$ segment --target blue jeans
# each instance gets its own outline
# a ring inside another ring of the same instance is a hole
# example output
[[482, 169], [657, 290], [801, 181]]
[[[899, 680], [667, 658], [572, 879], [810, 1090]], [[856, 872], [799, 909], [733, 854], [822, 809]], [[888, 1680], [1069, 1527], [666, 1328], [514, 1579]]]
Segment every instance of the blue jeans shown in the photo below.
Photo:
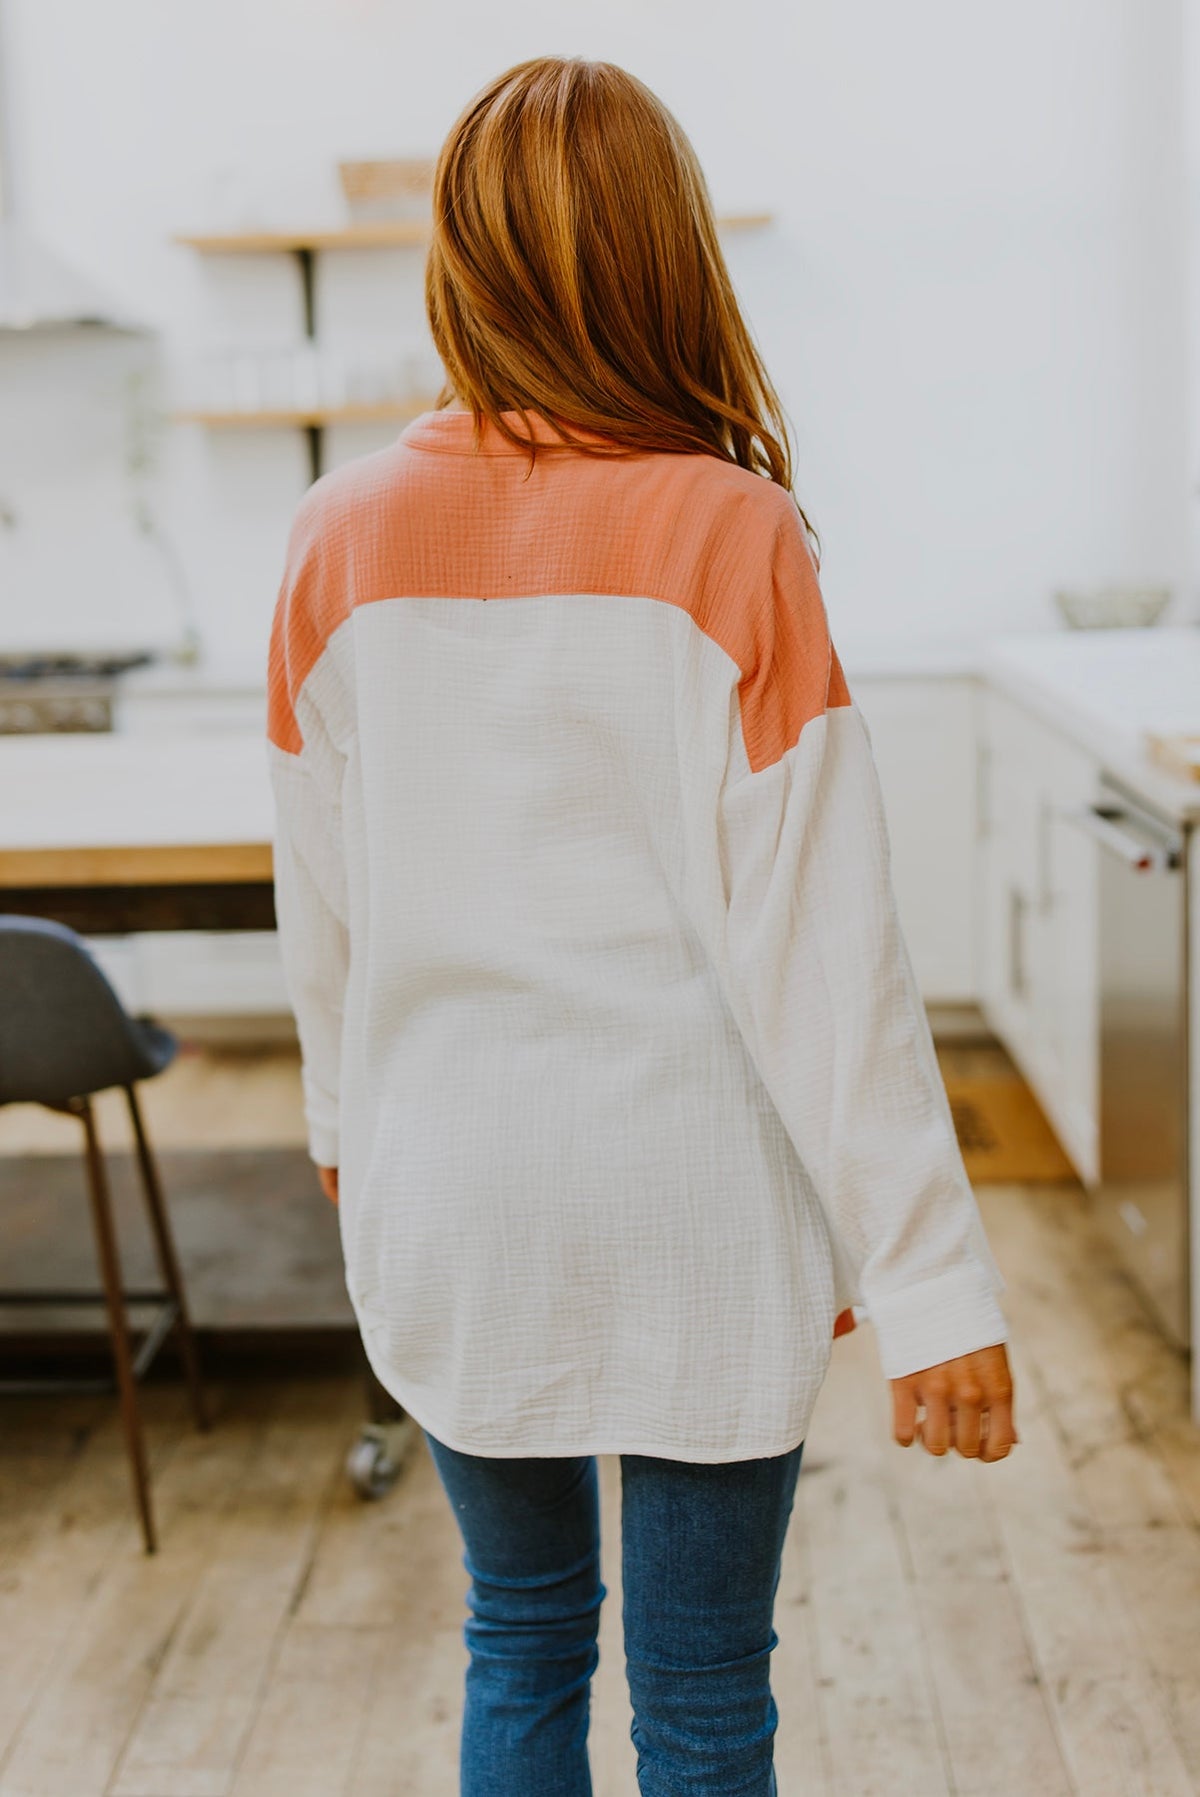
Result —
[[[624, 1645], [640, 1797], [777, 1797], [772, 1751], [778, 1715], [769, 1681], [769, 1655], [777, 1643], [772, 1612], [803, 1445], [781, 1456], [728, 1463], [701, 1464], [622, 1454], [621, 1532]], [[469, 1651], [460, 1755], [461, 1797], [591, 1797], [587, 1746], [591, 1676], [598, 1662], [597, 1631], [605, 1586], [600, 1578], [598, 1481], [595, 1458], [491, 1458], [450, 1449], [423, 1431], [460, 1530], [470, 1582], [464, 1637]]]

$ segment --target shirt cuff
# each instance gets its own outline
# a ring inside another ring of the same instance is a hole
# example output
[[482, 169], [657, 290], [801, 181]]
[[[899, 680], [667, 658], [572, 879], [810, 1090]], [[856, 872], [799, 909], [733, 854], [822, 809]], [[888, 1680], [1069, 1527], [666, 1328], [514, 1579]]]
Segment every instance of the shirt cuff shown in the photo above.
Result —
[[336, 1168], [339, 1164], [339, 1137], [336, 1125], [324, 1125], [315, 1123], [310, 1120], [308, 1124], [308, 1141], [310, 1157], [318, 1167]]
[[865, 1306], [876, 1331], [883, 1372], [887, 1379], [901, 1378], [929, 1367], [1007, 1341], [1009, 1331], [998, 1302], [996, 1282], [983, 1266], [958, 1267], [921, 1283], [874, 1297]]

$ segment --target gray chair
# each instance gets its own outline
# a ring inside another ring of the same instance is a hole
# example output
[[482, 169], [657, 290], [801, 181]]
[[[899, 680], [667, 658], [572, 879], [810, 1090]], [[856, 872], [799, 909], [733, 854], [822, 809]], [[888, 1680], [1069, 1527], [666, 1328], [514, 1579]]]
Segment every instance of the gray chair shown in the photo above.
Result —
[[[135, 1083], [165, 1070], [179, 1048], [173, 1034], [148, 1019], [130, 1017], [82, 938], [59, 922], [0, 914], [0, 1105], [29, 1101], [77, 1117], [83, 1126], [86, 1175], [103, 1293], [0, 1291], [1, 1304], [96, 1304], [102, 1297], [107, 1309], [115, 1381], [3, 1379], [0, 1391], [118, 1389], [134, 1489], [146, 1551], [153, 1554], [156, 1544], [137, 1384], [174, 1327], [197, 1427], [209, 1427], [196, 1347], [161, 1184], [136, 1097]], [[91, 1100], [93, 1093], [119, 1086], [125, 1091], [135, 1138], [138, 1164], [164, 1289], [129, 1291], [123, 1285], [108, 1182]], [[132, 1353], [126, 1307], [133, 1302], [157, 1307], [136, 1357]]]

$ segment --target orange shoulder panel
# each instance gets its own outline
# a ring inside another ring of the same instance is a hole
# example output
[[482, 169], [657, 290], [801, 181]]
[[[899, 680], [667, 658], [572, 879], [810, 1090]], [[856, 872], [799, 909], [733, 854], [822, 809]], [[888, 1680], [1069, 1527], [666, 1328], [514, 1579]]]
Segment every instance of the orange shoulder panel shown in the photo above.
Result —
[[829, 635], [816, 571], [796, 505], [779, 487], [715, 457], [658, 453], [608, 459], [563, 451], [539, 457], [531, 474], [526, 452], [485, 433], [489, 453], [471, 454], [471, 415], [437, 414], [416, 421], [388, 448], [332, 471], [309, 489], [296, 514], [273, 624], [269, 664], [268, 734], [278, 746], [296, 753], [301, 745], [294, 700], [334, 631], [358, 605], [403, 596], [485, 601], [540, 595], [607, 594], [656, 599], [682, 607], [740, 668], [739, 695], [748, 759], [753, 770], [770, 765], [797, 741], [806, 721], [850, 699]]
[[269, 740], [288, 753], [300, 753], [302, 736], [294, 711], [295, 699], [331, 636], [349, 614], [352, 596], [341, 564], [358, 523], [354, 509], [337, 504], [336, 495], [346, 487], [332, 471], [308, 488], [296, 511], [289, 536], [284, 570], [277, 596], [269, 642], [267, 684], [267, 732]]

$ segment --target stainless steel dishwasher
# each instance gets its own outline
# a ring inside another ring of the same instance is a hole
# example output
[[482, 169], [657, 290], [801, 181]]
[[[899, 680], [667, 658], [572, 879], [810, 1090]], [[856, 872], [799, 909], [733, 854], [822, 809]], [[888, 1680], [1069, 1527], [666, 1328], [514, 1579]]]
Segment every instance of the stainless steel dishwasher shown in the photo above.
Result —
[[1099, 1184], [1092, 1194], [1094, 1212], [1164, 1332], [1177, 1347], [1190, 1347], [1189, 1204], [1186, 848], [1183, 831], [1105, 775], [1098, 802], [1075, 817], [1098, 845], [1100, 999]]

